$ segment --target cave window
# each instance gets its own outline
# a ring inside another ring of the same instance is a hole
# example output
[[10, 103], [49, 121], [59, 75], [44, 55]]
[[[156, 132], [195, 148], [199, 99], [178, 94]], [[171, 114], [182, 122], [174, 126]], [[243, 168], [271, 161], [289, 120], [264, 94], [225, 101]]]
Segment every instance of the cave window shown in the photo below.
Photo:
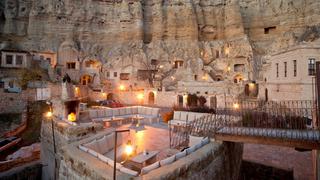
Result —
[[274, 26], [270, 27], [268, 27], [264, 28], [264, 34], [268, 34], [276, 30], [276, 27]]
[[196, 75], [194, 75], [194, 80], [197, 81], [198, 80], [198, 76]]
[[129, 80], [129, 77], [130, 73], [120, 73], [120, 80]]
[[243, 64], [235, 64], [234, 67], [234, 72], [244, 72], [245, 70], [245, 65]]
[[219, 58], [220, 57], [220, 53], [219, 50], [216, 50], [216, 58]]
[[157, 65], [158, 64], [158, 60], [154, 59], [151, 60], [151, 65]]
[[183, 61], [179, 60], [180, 61], [175, 61], [174, 64], [174, 68], [179, 69], [177, 68], [183, 67]]

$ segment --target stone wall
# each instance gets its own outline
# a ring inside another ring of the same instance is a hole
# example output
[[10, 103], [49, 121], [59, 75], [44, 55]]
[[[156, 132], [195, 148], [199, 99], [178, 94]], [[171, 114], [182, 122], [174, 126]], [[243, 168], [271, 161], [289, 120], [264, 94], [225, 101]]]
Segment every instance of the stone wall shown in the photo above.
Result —
[[0, 92], [0, 112], [3, 113], [21, 113], [26, 109], [28, 101], [34, 101], [36, 97], [36, 89], [26, 89], [28, 90], [24, 90], [20, 93], [8, 93], [1, 91]]
[[[152, 171], [145, 175], [136, 177], [133, 177], [127, 174], [117, 171], [117, 179], [134, 179], [138, 180], [142, 179], [147, 180], [167, 179], [188, 180], [211, 179], [226, 180], [238, 180], [242, 158], [242, 144], [232, 143], [225, 143], [213, 142], [208, 144], [189, 155], [168, 165], [164, 166]], [[112, 167], [89, 154], [78, 149], [78, 145], [92, 140], [99, 135], [68, 145], [64, 149], [63, 158], [60, 169], [59, 176], [60, 179], [112, 179]]]
[[169, 179], [184, 180], [212, 179], [223, 180], [238, 180], [242, 159], [243, 145], [236, 143], [225, 142], [221, 144], [217, 143], [210, 143], [209, 146], [206, 146], [182, 159], [174, 163], [155, 170], [141, 177], [141, 179], [148, 180], [146, 179], [159, 180]]
[[[58, 170], [60, 166], [60, 159], [62, 158], [61, 153], [61, 149], [63, 146], [81, 139], [89, 137], [93, 134], [102, 129], [102, 126], [99, 124], [83, 124], [76, 126], [69, 125], [65, 122], [54, 119], [53, 123], [54, 131], [54, 137], [56, 148], [56, 153], [54, 151], [53, 137], [51, 119], [43, 119], [41, 129], [41, 160], [42, 164], [46, 164], [43, 167], [42, 179], [53, 179], [54, 173], [58, 174]], [[56, 164], [55, 161], [55, 156], [56, 158]]]

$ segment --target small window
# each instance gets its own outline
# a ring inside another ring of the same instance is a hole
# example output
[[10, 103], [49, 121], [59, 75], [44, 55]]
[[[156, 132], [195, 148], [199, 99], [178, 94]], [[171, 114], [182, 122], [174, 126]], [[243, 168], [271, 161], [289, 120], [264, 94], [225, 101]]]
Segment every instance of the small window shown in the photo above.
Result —
[[284, 62], [284, 77], [287, 77], [287, 62]]
[[279, 65], [280, 64], [276, 63], [276, 76], [278, 79], [279, 75]]
[[195, 93], [200, 94], [200, 91], [198, 91]]
[[117, 72], [114, 72], [113, 75], [115, 77], [117, 77]]
[[264, 28], [264, 34], [268, 34], [276, 30], [276, 27], [274, 26], [272, 27], [270, 27]]
[[108, 79], [110, 76], [110, 72], [107, 72], [107, 75], [106, 75]]
[[76, 63], [74, 62], [70, 62], [68, 63], [67, 64], [67, 69], [75, 69], [76, 67]]
[[43, 59], [44, 61], [44, 56], [42, 54], [40, 57], [41, 62]]
[[13, 63], [13, 56], [11, 55], [6, 55], [6, 64], [8, 65], [12, 65]]
[[46, 58], [46, 59], [49, 63], [50, 65], [51, 63], [51, 58]]
[[243, 64], [235, 64], [234, 67], [234, 72], [244, 72], [245, 70], [245, 65]]
[[198, 80], [198, 76], [196, 75], [194, 75], [194, 80], [197, 81]]
[[120, 73], [120, 80], [129, 80], [130, 73], [129, 75], [129, 73]]
[[151, 65], [157, 65], [158, 64], [158, 60], [154, 59], [151, 60]]
[[183, 67], [183, 61], [175, 61], [174, 64], [174, 68], [177, 68], [175, 69], [182, 67]]
[[308, 63], [308, 75], [311, 76], [315, 75], [315, 59], [313, 58], [309, 58]]
[[220, 54], [219, 50], [216, 50], [216, 58], [220, 58]]
[[22, 65], [23, 63], [23, 56], [21, 55], [17, 55], [16, 58], [16, 65]]
[[293, 60], [293, 65], [294, 67], [293, 74], [295, 78], [297, 75], [297, 61], [295, 60]]

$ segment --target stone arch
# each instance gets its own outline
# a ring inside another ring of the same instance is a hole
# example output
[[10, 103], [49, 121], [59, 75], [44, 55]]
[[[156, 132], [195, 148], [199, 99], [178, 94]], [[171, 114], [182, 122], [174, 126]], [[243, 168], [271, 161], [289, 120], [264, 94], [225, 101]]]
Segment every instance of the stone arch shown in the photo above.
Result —
[[150, 105], [154, 105], [155, 103], [155, 96], [154, 92], [149, 92], [148, 97], [148, 102]]
[[63, 65], [67, 65], [65, 64], [69, 61], [73, 61], [73, 62], [77, 61], [77, 51], [74, 47], [74, 43], [70, 41], [65, 41], [59, 46], [58, 53], [58, 64]]
[[214, 80], [217, 81], [223, 81], [223, 79], [222, 75], [216, 75]]

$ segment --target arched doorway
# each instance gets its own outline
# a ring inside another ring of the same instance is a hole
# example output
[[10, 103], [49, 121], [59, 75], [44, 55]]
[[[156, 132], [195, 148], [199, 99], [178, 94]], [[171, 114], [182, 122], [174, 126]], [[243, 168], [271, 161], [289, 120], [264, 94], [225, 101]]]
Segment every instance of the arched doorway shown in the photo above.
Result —
[[155, 96], [154, 92], [149, 92], [148, 98], [148, 102], [151, 106], [152, 105], [155, 103]]
[[265, 101], [268, 101], [268, 89], [266, 87], [265, 92]]
[[245, 94], [246, 96], [250, 96], [250, 93], [249, 84], [246, 84], [245, 87]]
[[81, 78], [81, 84], [83, 85], [87, 85], [91, 83], [92, 81], [92, 77], [89, 75], [83, 75]]
[[114, 100], [114, 94], [113, 93], [109, 93], [107, 96], [107, 100]]
[[178, 106], [181, 107], [183, 107], [183, 96], [182, 95], [178, 95], [177, 98], [178, 102]]

